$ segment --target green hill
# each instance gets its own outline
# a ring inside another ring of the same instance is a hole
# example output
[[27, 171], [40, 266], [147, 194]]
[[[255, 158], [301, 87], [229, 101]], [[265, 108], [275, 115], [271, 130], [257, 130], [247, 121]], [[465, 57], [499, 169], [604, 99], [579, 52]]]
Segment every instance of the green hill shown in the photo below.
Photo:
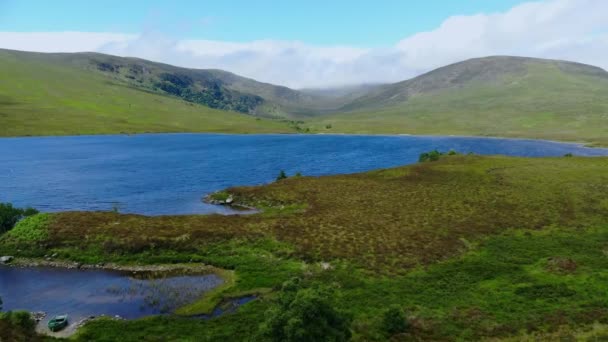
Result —
[[323, 90], [311, 89], [300, 91], [260, 82], [220, 70], [204, 70], [181, 68], [134, 58], [126, 58], [93, 53], [49, 54], [0, 50], [0, 136], [130, 133], [139, 132], [277, 132], [354, 133], [472, 135], [537, 138], [588, 142], [599, 145], [608, 145], [608, 72], [596, 67], [570, 62], [514, 57], [492, 57], [473, 59], [440, 68], [410, 80], [389, 85], [365, 85]]
[[294, 132], [284, 123], [235, 112], [215, 109], [144, 87], [137, 87], [123, 80], [122, 74], [110, 78], [102, 71], [97, 72], [92, 69], [95, 59], [87, 56], [107, 56], [92, 54], [39, 54], [0, 50], [0, 136], [47, 135], [92, 134], [159, 132]]
[[333, 131], [360, 133], [393, 133], [479, 135], [540, 138], [561, 140], [584, 141], [608, 145], [608, 72], [596, 67], [570, 62], [514, 57], [490, 57], [469, 60], [440, 68], [410, 80], [378, 87], [341, 108], [338, 113], [311, 121], [312, 128], [322, 131], [330, 124]]

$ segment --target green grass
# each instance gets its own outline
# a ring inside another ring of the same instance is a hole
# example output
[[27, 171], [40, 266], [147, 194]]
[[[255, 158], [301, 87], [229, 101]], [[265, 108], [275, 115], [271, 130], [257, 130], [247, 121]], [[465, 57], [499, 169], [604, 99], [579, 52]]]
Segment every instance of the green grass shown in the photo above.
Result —
[[[175, 317], [155, 317], [127, 322], [106, 320], [89, 323], [75, 339], [80, 340], [140, 340], [152, 335], [159, 340], [247, 340], [255, 335], [273, 296], [283, 282], [297, 275], [308, 285], [335, 283], [339, 289], [335, 299], [339, 308], [352, 314], [355, 341], [385, 341], [381, 318], [385, 309], [394, 303], [404, 308], [412, 329], [398, 338], [420, 340], [474, 340], [544, 336], [555, 337], [606, 336], [608, 320], [608, 185], [608, 158], [515, 158], [496, 156], [443, 155], [438, 161], [353, 175], [291, 178], [263, 186], [226, 189], [238, 203], [262, 203], [265, 211], [255, 215], [237, 216], [208, 215], [151, 217], [111, 213], [74, 212], [51, 214], [52, 219], [39, 224], [49, 232], [44, 241], [17, 240], [11, 233], [0, 237], [0, 255], [39, 256], [57, 252], [58, 257], [82, 262], [155, 263], [201, 262], [234, 272], [234, 281], [181, 313], [204, 312], [223, 299], [249, 293], [262, 293], [261, 297], [230, 315], [206, 321]], [[294, 206], [299, 210], [275, 211]]]
[[51, 215], [46, 213], [40, 213], [35, 215], [27, 217], [18, 222], [13, 229], [6, 234], [9, 238], [18, 242], [33, 243], [48, 240], [48, 226], [51, 219]]
[[[305, 124], [314, 132], [330, 132], [372, 134], [384, 133], [397, 134], [460, 135], [517, 137], [584, 142], [604, 146], [608, 145], [608, 137], [605, 133], [608, 123], [608, 77], [563, 72], [558, 66], [550, 63], [535, 62], [527, 65], [526, 75], [510, 74], [502, 75], [499, 81], [490, 82], [484, 81], [470, 82], [451, 87], [414, 95], [408, 99], [394, 103], [374, 98], [361, 102], [361, 108], [354, 108], [349, 112], [317, 117]], [[364, 106], [372, 104], [377, 106], [370, 108]]]
[[[463, 135], [529, 138], [585, 142], [589, 144], [607, 146], [608, 108], [608, 77], [600, 69], [570, 63], [542, 60], [493, 57], [468, 61], [438, 69], [415, 79], [381, 87], [370, 87], [354, 96], [346, 91], [342, 97], [314, 95], [258, 82], [220, 71], [184, 69], [147, 61], [96, 54], [39, 54], [1, 50], [0, 58], [0, 136], [104, 134], [159, 132], [291, 133], [325, 133]], [[166, 95], [154, 85], [164, 73], [191, 77], [195, 84], [192, 89], [199, 91], [211, 80], [217, 81], [229, 93], [260, 96], [265, 102], [258, 107], [259, 114], [284, 119], [276, 120], [214, 109], [182, 100], [175, 96]], [[120, 71], [103, 72], [94, 67], [94, 61], [121, 65]], [[132, 79], [130, 64], [149, 71]]]
[[[333, 270], [325, 271], [308, 269], [308, 282], [339, 283], [338, 306], [354, 315], [353, 330], [357, 341], [384, 340], [380, 319], [386, 307], [394, 303], [404, 308], [412, 327], [401, 339], [444, 340], [477, 340], [487, 338], [504, 338], [530, 335], [566, 338], [580, 335], [592, 327], [594, 336], [607, 336], [608, 300], [605, 295], [608, 290], [608, 260], [606, 256], [608, 243], [608, 226], [586, 229], [574, 230], [557, 227], [541, 231], [531, 230], [511, 230], [484, 240], [475, 248], [458, 257], [395, 277], [378, 277], [368, 275], [347, 262], [335, 263]], [[249, 340], [256, 332], [269, 301], [263, 298], [246, 305], [236, 313], [208, 321], [158, 317], [134, 321], [100, 321], [86, 325], [77, 340], [121, 338], [126, 341], [134, 341], [145, 336], [156, 336], [159, 340], [178, 339], [189, 341], [201, 338], [235, 341]], [[568, 258], [577, 266], [567, 272], [559, 272], [547, 265], [556, 258]]]
[[248, 133], [293, 132], [286, 124], [268, 119], [258, 119], [248, 115], [213, 109], [171, 97], [136, 89], [122, 82], [104, 76], [100, 74], [38, 57], [34, 54], [14, 54], [5, 50], [0, 52], [0, 131], [0, 136], [57, 135], [104, 134], [159, 132], [209, 132]]

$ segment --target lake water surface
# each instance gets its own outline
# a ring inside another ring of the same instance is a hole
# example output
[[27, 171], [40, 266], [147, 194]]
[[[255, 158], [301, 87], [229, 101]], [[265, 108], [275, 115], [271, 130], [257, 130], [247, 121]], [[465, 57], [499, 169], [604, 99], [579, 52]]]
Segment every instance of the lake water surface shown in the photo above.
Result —
[[587, 156], [608, 155], [608, 149], [594, 149], [572, 144], [545, 141], [486, 138], [452, 137], [327, 135], [237, 135], [215, 134], [151, 134], [128, 136], [124, 135], [102, 136], [9, 138], [0, 139], [0, 202], [11, 202], [18, 206], [32, 206], [44, 211], [87, 210], [110, 210], [116, 205], [121, 212], [139, 213], [151, 215], [205, 213], [215, 212], [229, 213], [230, 209], [201, 203], [201, 198], [211, 192], [235, 185], [256, 185], [272, 181], [281, 169], [292, 175], [297, 172], [314, 176], [358, 172], [407, 164], [416, 162], [420, 153], [436, 149], [447, 151], [451, 149], [464, 153], [493, 154], [536, 157], [545, 156], [559, 156], [569, 153]]

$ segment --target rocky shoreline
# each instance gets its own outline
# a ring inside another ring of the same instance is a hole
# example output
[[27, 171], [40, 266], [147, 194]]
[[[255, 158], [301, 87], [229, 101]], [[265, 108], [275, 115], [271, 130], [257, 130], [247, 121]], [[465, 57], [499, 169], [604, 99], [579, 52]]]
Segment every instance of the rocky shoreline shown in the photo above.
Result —
[[200, 275], [212, 273], [216, 273], [218, 269], [212, 266], [200, 263], [170, 264], [146, 265], [124, 265], [112, 263], [84, 264], [76, 262], [63, 260], [58, 260], [48, 257], [43, 259], [29, 258], [23, 258], [15, 257], [10, 262], [4, 264], [5, 266], [16, 267], [47, 267], [73, 269], [92, 270], [92, 269], [113, 271], [144, 275], [148, 274], [155, 275]]
[[228, 206], [236, 210], [250, 211], [254, 211], [258, 212], [259, 210], [258, 208], [238, 202], [231, 193], [224, 196], [217, 196], [222, 193], [223, 195], [224, 191], [218, 191], [207, 195], [202, 199], [203, 202], [208, 204], [217, 205]]

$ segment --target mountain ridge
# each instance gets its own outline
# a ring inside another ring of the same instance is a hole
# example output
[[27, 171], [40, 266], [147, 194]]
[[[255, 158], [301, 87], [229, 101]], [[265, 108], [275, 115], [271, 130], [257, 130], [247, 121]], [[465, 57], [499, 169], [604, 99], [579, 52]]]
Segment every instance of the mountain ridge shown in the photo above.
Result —
[[6, 77], [0, 81], [0, 122], [5, 128], [0, 135], [91, 134], [129, 132], [285, 132], [391, 134], [428, 134], [473, 135], [537, 138], [556, 140], [585, 141], [608, 145], [608, 139], [603, 131], [608, 127], [608, 72], [601, 68], [574, 62], [510, 56], [494, 56], [470, 59], [441, 67], [405, 81], [389, 84], [372, 84], [329, 89], [311, 89], [297, 90], [258, 81], [221, 70], [183, 68], [131, 57], [120, 57], [96, 53], [34, 53], [0, 49], [0, 69]]

